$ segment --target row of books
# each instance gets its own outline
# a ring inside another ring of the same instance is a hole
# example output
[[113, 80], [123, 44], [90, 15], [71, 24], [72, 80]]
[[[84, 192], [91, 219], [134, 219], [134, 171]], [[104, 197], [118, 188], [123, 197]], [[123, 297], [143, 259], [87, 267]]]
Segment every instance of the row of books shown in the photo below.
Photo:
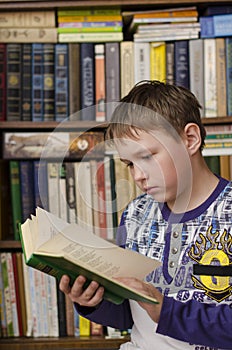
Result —
[[[90, 120], [105, 121], [112, 111], [112, 103], [120, 99], [120, 63], [123, 59], [120, 55], [120, 48], [119, 43], [96, 44], [92, 43], [70, 44], [0, 44], [0, 75], [1, 79], [0, 86], [0, 120], [15, 120], [49, 121], [53, 120], [62, 121], [68, 118], [75, 120]], [[125, 50], [122, 49], [122, 55]]]
[[[89, 229], [99, 236], [108, 240], [114, 240], [116, 231], [120, 218], [122, 212], [130, 200], [137, 196], [140, 192], [135, 186], [128, 169], [119, 159], [116, 155], [106, 155], [101, 159], [84, 159], [83, 161], [67, 162], [60, 163], [55, 161], [23, 160], [10, 160], [8, 172], [10, 181], [9, 186], [11, 195], [12, 211], [9, 210], [8, 215], [12, 215], [13, 220], [14, 238], [19, 239], [19, 231], [18, 223], [23, 222], [34, 213], [37, 206], [41, 207], [60, 217], [64, 220], [71, 223], [77, 222], [83, 227]], [[1, 234], [1, 239], [8, 238], [8, 226], [3, 226]], [[1, 219], [4, 223], [7, 218], [3, 218], [3, 207], [6, 203], [1, 203]], [[8, 167], [7, 161], [4, 167]]]
[[58, 283], [55, 278], [31, 267], [25, 264], [23, 253], [19, 252], [0, 252], [0, 338], [13, 337], [45, 337], [74, 336], [74, 337], [95, 335], [93, 336], [103, 336], [108, 334], [107, 329], [96, 323], [90, 321], [79, 315], [70, 299], [63, 294], [59, 289]]

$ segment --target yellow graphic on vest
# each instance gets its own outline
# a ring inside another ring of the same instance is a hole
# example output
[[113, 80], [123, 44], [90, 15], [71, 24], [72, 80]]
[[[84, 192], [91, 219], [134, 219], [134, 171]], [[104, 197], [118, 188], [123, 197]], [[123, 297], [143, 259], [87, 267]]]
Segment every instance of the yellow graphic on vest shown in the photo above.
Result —
[[[212, 232], [212, 226], [210, 226], [204, 236], [201, 232], [199, 235], [199, 240], [194, 243], [191, 247], [189, 253], [189, 257], [201, 265], [216, 266], [227, 266], [231, 265], [232, 257], [232, 237], [225, 228], [222, 234], [218, 231]], [[215, 276], [201, 275], [197, 278], [192, 275], [192, 279], [194, 283], [194, 287], [198, 289], [204, 290], [207, 296], [219, 302], [223, 300], [229, 296], [232, 291], [232, 287], [230, 284], [230, 276]]]

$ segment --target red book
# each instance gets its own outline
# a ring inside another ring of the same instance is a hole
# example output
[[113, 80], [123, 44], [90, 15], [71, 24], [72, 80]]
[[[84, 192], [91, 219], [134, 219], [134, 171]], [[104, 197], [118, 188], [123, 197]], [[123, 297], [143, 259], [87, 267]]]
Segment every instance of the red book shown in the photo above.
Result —
[[97, 165], [97, 180], [98, 200], [99, 217], [100, 237], [101, 237], [105, 239], [107, 238], [107, 226], [106, 211], [105, 184], [104, 167], [104, 163], [103, 161], [99, 161]]

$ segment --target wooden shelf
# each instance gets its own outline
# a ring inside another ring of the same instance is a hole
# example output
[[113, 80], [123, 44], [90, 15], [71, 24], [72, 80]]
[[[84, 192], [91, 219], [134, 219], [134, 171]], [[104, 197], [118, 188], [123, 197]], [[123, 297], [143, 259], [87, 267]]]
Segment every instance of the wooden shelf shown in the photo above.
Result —
[[115, 339], [106, 339], [102, 337], [79, 337], [75, 338], [71, 337], [59, 338], [28, 338], [22, 337], [20, 338], [13, 338], [9, 339], [5, 338], [1, 338], [0, 343], [0, 350], [40, 350], [44, 349], [49, 350], [51, 349], [56, 350], [60, 349], [65, 350], [69, 350], [92, 349], [101, 350], [105, 349], [112, 350], [117, 350], [122, 343], [128, 341], [128, 337], [121, 339], [113, 338]]
[[[0, 9], [9, 11], [14, 9], [21, 10], [25, 11], [26, 8], [27, 10], [34, 9], [43, 9], [63, 7], [68, 7], [99, 6], [120, 6], [122, 9], [125, 8], [137, 6], [135, 8], [149, 6], [154, 8], [163, 6], [169, 7], [174, 5], [179, 6], [189, 6], [192, 4], [197, 5], [201, 5], [205, 7], [209, 5], [209, 4], [218, 3], [218, 0], [207, 0], [207, 4], [205, 0], [198, 0], [194, 1], [192, 0], [188, 1], [184, 0], [172, 0], [171, 2], [166, 0], [147, 0], [141, 3], [141, 1], [137, 0], [111, 0], [110, 3], [106, 0], [101, 0], [69, 1], [62, 1], [64, 0], [56, 1], [50, 1], [42, 0], [38, 1], [34, 0], [29, 1], [27, 0], [18, 0], [12, 1], [4, 0], [0, 2]], [[231, 3], [231, 0], [226, 0], [222, 3]]]
[[8, 251], [17, 250], [21, 250], [21, 243], [20, 241], [10, 240], [0, 240], [0, 251]]
[[1, 121], [0, 124], [0, 130], [18, 130], [16, 131], [25, 130], [44, 130], [48, 129], [49, 130], [57, 128], [57, 130], [65, 130], [63, 129], [70, 130], [76, 129], [81, 130], [88, 130], [93, 128], [97, 129], [101, 129], [106, 127], [106, 123], [101, 123], [93, 121], [73, 121], [57, 122], [53, 121], [49, 122], [41, 122], [19, 121], [21, 122], [15, 121]]

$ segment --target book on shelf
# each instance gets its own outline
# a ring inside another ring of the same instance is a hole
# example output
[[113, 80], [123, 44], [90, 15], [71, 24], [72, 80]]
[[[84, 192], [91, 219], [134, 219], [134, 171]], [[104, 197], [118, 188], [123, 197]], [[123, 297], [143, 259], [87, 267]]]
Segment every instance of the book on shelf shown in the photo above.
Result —
[[104, 44], [95, 44], [94, 50], [95, 54], [95, 103], [96, 107], [95, 120], [98, 122], [102, 122], [106, 120], [106, 92], [105, 87], [106, 83], [105, 78], [105, 48]]
[[122, 10], [118, 7], [107, 7], [109, 6], [104, 7], [100, 7], [96, 6], [92, 7], [88, 6], [87, 7], [79, 8], [65, 9], [61, 9], [61, 8], [57, 10], [57, 15], [60, 16], [79, 16], [77, 15], [84, 16], [105, 16], [120, 15], [121, 11]]
[[43, 44], [39, 43], [33, 43], [32, 46], [32, 93], [31, 91], [32, 97], [32, 115], [31, 117], [32, 121], [42, 121], [43, 119], [43, 100], [44, 78], [44, 49]]
[[2, 121], [6, 120], [6, 82], [7, 76], [6, 71], [7, 63], [7, 59], [6, 44], [2, 44], [1, 42], [0, 47], [0, 121]]
[[174, 42], [166, 42], [166, 77], [166, 81], [171, 84], [175, 83], [174, 82]]
[[68, 44], [56, 44], [55, 47], [55, 104], [55, 120], [59, 122], [63, 121], [69, 117], [69, 89], [68, 91], [69, 84], [68, 79], [69, 81], [69, 65], [68, 67], [69, 59], [68, 55], [69, 53], [69, 49]]
[[110, 42], [105, 44], [105, 63], [106, 95], [106, 120], [110, 120], [114, 108], [114, 104], [120, 100], [120, 44], [117, 42]]
[[216, 43], [216, 66], [217, 98], [217, 117], [225, 117], [227, 114], [227, 93], [226, 88], [227, 84], [226, 77], [226, 58], [225, 43], [225, 39], [223, 38], [217, 38], [215, 39]]
[[223, 15], [207, 16], [202, 16], [199, 18], [201, 29], [201, 38], [208, 38], [223, 37], [227, 37], [232, 35], [232, 14], [221, 14]]
[[19, 231], [18, 224], [21, 222], [22, 218], [21, 198], [20, 177], [19, 162], [15, 160], [10, 160], [9, 164], [10, 174], [11, 197], [12, 209], [13, 229], [14, 234], [14, 238], [15, 240], [19, 240]]
[[81, 89], [80, 80], [80, 44], [78, 43], [69, 43], [68, 46], [68, 57], [69, 61], [68, 65], [69, 69], [69, 76], [68, 80], [69, 86], [69, 119], [72, 120], [80, 120], [80, 112], [78, 112], [80, 109], [80, 93]]
[[226, 56], [226, 77], [227, 85], [226, 84], [227, 91], [226, 89], [227, 95], [227, 114], [228, 116], [232, 116], [232, 39], [231, 37], [227, 37], [226, 39], [225, 37]]
[[[44, 66], [43, 77], [44, 81], [43, 82], [43, 120], [46, 121], [51, 121], [55, 120], [55, 72], [54, 68], [55, 62], [55, 45], [53, 44], [46, 44], [46, 42], [43, 46], [44, 53], [43, 68]], [[56, 78], [58, 79], [58, 74], [56, 74]], [[59, 83], [58, 86], [59, 88]]]
[[21, 73], [21, 52], [22, 48], [21, 44], [13, 43], [7, 45], [7, 56], [6, 79], [6, 121], [20, 121], [21, 119]]
[[80, 331], [79, 335], [82, 336], [90, 336], [91, 334], [91, 321], [84, 317], [80, 315], [79, 316], [79, 333]]
[[2, 11], [0, 14], [0, 27], [3, 28], [19, 28], [23, 27], [28, 28], [42, 28], [53, 27], [53, 29], [56, 25], [55, 20], [55, 11], [53, 10], [46, 10], [44, 11], [20, 11], [8, 12]]
[[90, 33], [95, 32], [99, 33], [104, 32], [122, 32], [122, 21], [104, 21], [100, 22], [70, 22], [66, 23], [66, 22], [59, 23], [59, 28], [58, 26], [57, 31], [60, 35], [60, 33]]
[[0, 42], [3, 43], [57, 43], [57, 29], [55, 28], [33, 28], [22, 27], [18, 28], [0, 28]]
[[190, 89], [194, 94], [198, 100], [202, 108], [201, 109], [201, 114], [202, 118], [205, 114], [204, 109], [204, 73], [203, 69], [204, 65], [203, 47], [204, 43], [203, 44], [203, 39], [198, 39], [194, 40], [190, 40], [189, 43], [189, 59]]
[[7, 322], [6, 307], [5, 298], [4, 287], [4, 283], [5, 283], [2, 269], [1, 256], [1, 251], [0, 253], [0, 316], [1, 324], [0, 322], [1, 334], [1, 338], [5, 338], [8, 336], [7, 327]]
[[22, 218], [24, 222], [30, 215], [30, 214], [34, 212], [35, 208], [34, 188], [34, 184], [32, 180], [34, 179], [34, 175], [33, 162], [28, 160], [23, 160], [19, 161], [19, 166], [20, 188], [21, 208], [22, 214]]
[[143, 80], [149, 80], [150, 78], [150, 46], [149, 42], [140, 43], [138, 42], [134, 42], [134, 82], [135, 84]]
[[32, 87], [32, 47], [31, 43], [26, 43], [22, 44], [22, 60], [21, 64], [23, 61], [22, 68], [22, 87], [21, 85], [22, 90], [21, 113], [21, 120], [26, 121], [30, 121], [31, 119], [31, 115], [32, 107], [31, 109], [32, 99], [31, 93]]
[[93, 32], [89, 33], [62, 33], [58, 34], [58, 40], [60, 43], [77, 42], [83, 43], [88, 42], [88, 43], [99, 42], [110, 42], [119, 41], [119, 42], [123, 40], [123, 33], [121, 32]]
[[82, 22], [102, 22], [111, 21], [109, 22], [116, 21], [121, 21], [122, 19], [121, 15], [120, 14], [118, 15], [109, 15], [111, 16], [105, 15], [77, 15], [61, 16], [59, 15], [57, 19], [58, 21], [58, 25], [59, 23]]
[[216, 43], [215, 39], [211, 38], [213, 39], [204, 39], [204, 95], [205, 117], [216, 117], [217, 115], [217, 93], [216, 70]]
[[140, 293], [118, 282], [115, 278], [118, 276], [128, 276], [142, 279], [157, 267], [160, 266], [160, 262], [142, 255], [130, 250], [123, 249], [95, 235], [91, 231], [87, 231], [77, 224], [69, 224], [56, 216], [38, 207], [35, 215], [20, 225], [20, 235], [26, 263], [36, 269], [53, 276], [58, 280], [65, 274], [69, 275], [72, 284], [78, 275], [82, 274], [89, 280], [95, 280], [101, 284], [105, 289], [104, 298], [118, 304], [122, 302], [125, 298], [150, 302], [157, 302], [156, 300]]
[[165, 81], [166, 79], [166, 43], [163, 41], [159, 41], [157, 42], [151, 42], [150, 45], [150, 79], [153, 80]]
[[0, 198], [0, 218], [1, 216], [0, 225], [0, 239], [3, 240], [7, 239], [12, 241], [14, 237], [13, 226], [12, 213], [12, 209], [11, 196], [9, 196], [10, 191], [11, 193], [10, 172], [9, 165], [8, 161], [1, 159], [0, 162], [0, 181], [1, 185]]
[[120, 66], [121, 92], [121, 97], [123, 97], [127, 95], [134, 85], [134, 42], [132, 41], [122, 41], [120, 44]]
[[176, 84], [182, 86], [186, 88], [189, 88], [189, 83], [190, 85], [189, 78], [189, 40], [182, 40], [178, 41], [174, 41], [174, 67], [175, 77], [174, 79]]
[[204, 16], [210, 16], [214, 15], [227, 14], [232, 13], [232, 5], [228, 4], [223, 5], [221, 4], [214, 4], [216, 5], [211, 5], [207, 6], [207, 7], [203, 13]]

